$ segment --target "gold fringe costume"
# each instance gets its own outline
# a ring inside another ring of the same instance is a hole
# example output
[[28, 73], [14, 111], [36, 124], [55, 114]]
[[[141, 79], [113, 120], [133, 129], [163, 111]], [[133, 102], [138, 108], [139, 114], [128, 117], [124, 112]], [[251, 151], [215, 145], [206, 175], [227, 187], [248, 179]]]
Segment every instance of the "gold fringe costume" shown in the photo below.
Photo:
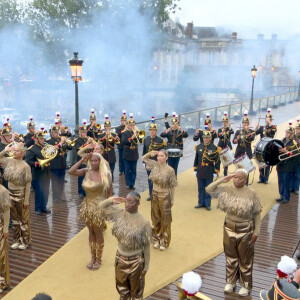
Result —
[[[79, 218], [83, 220], [88, 226], [95, 226], [99, 227], [103, 225], [103, 228], [106, 228], [105, 220], [102, 211], [99, 206], [102, 201], [106, 199], [106, 193], [101, 182], [93, 181], [89, 178], [89, 172], [87, 172], [82, 183], [82, 186], [86, 194], [85, 198], [80, 205]], [[90, 242], [89, 241], [91, 254], [92, 258], [90, 264], [86, 267], [92, 268], [93, 263], [98, 263], [100, 266], [103, 251], [104, 247], [104, 243]]]
[[10, 286], [9, 264], [8, 259], [8, 238], [4, 238], [2, 234], [8, 234], [8, 229], [10, 213], [10, 204], [9, 193], [1, 184], [0, 187], [0, 289], [4, 289]]
[[174, 200], [174, 189], [177, 184], [177, 182], [174, 169], [165, 163], [161, 164], [156, 161], [150, 159], [151, 152], [143, 156], [142, 159], [146, 164], [147, 169], [151, 171], [149, 178], [153, 184], [153, 188], [151, 204], [152, 235], [153, 243], [166, 248], [169, 246], [171, 239], [171, 225], [172, 219], [171, 208], [173, 204]]
[[31, 174], [31, 170], [28, 164], [23, 160], [19, 160], [12, 158], [7, 158], [3, 157], [7, 150], [0, 153], [0, 160], [3, 166], [4, 170], [4, 179], [8, 181], [8, 188], [11, 202], [10, 215], [12, 223], [13, 233], [13, 244], [18, 243], [28, 247], [31, 241], [30, 213], [29, 205], [30, 187], [32, 178]]
[[241, 286], [249, 290], [252, 290], [252, 274], [254, 254], [254, 246], [251, 242], [252, 234], [259, 235], [261, 219], [260, 215], [261, 209], [261, 205], [256, 191], [247, 186], [240, 188], [236, 188], [230, 185], [224, 186], [219, 186], [222, 182], [222, 178], [210, 184], [205, 191], [215, 198], [218, 198], [217, 208], [226, 213], [223, 234], [223, 241], [224, 251], [226, 258], [226, 283], [235, 285], [238, 279]]
[[151, 230], [149, 222], [144, 217], [138, 213], [130, 213], [113, 205], [113, 200], [110, 198], [101, 203], [101, 207], [110, 221], [114, 222], [112, 233], [118, 240], [118, 248], [115, 260], [115, 267], [116, 287], [120, 296], [119, 300], [143, 300], [144, 283], [144, 277], [141, 278], [142, 271], [148, 271], [150, 256]]

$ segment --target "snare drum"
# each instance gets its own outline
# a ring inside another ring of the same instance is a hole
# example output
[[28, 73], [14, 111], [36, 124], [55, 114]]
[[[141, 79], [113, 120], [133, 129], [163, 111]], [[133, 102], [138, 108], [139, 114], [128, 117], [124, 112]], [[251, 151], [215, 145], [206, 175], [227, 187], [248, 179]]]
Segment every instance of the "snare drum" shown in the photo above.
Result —
[[169, 148], [168, 150], [167, 148], [168, 156], [169, 157], [179, 157], [183, 156], [181, 154], [181, 150], [179, 149], [173, 148]]
[[220, 160], [224, 168], [225, 167], [226, 167], [232, 164], [234, 160], [234, 155], [230, 148], [228, 146], [226, 147], [221, 151], [220, 156]]
[[279, 154], [279, 149], [284, 147], [284, 145], [280, 140], [269, 138], [271, 137], [264, 137], [255, 145], [254, 154], [254, 155], [258, 162], [268, 164], [266, 165], [272, 166], [277, 165], [280, 161], [278, 157], [279, 157], [280, 153]]
[[246, 153], [245, 153], [241, 155], [234, 160], [233, 163], [237, 169], [243, 168], [244, 169], [249, 173], [255, 169], [255, 167], [249, 158]]

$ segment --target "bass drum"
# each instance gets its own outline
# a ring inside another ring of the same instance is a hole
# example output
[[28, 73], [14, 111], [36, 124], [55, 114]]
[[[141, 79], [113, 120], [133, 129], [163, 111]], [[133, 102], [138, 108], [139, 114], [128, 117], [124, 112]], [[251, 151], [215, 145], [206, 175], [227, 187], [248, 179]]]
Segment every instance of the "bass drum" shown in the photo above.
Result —
[[264, 137], [257, 143], [254, 149], [254, 155], [258, 162], [268, 164], [266, 165], [272, 166], [277, 165], [280, 161], [278, 157], [279, 157], [280, 153], [279, 154], [279, 149], [284, 147], [284, 145], [281, 141], [277, 139], [273, 139], [269, 137]]

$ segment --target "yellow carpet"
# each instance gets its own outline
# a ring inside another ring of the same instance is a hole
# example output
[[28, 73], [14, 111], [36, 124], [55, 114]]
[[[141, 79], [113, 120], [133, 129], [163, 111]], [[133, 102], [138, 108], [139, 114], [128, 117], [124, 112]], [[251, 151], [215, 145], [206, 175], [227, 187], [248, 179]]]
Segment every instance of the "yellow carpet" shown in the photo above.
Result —
[[[222, 227], [224, 219], [224, 213], [216, 210], [216, 200], [212, 200], [212, 208], [210, 212], [203, 209], [193, 209], [197, 202], [197, 185], [193, 170], [189, 169], [178, 176], [179, 185], [176, 189], [175, 203], [173, 209], [172, 238], [170, 247], [166, 252], [161, 252], [152, 248], [151, 253], [150, 267], [146, 277], [145, 297], [180, 277], [183, 273], [196, 267], [222, 252]], [[105, 245], [102, 266], [98, 271], [90, 271], [85, 268], [89, 258], [88, 256], [87, 229], [83, 230], [26, 278], [6, 296], [2, 299], [8, 300], [31, 299], [37, 292], [45, 292], [52, 296], [54, 300], [79, 299], [96, 300], [110, 300], [119, 299], [115, 288], [114, 271], [114, 260], [116, 249], [116, 239], [111, 235], [110, 226], [105, 234]], [[252, 187], [257, 190], [263, 207], [263, 217], [275, 203], [274, 199], [278, 196], [277, 180], [276, 171], [272, 171], [268, 185], [257, 185], [258, 172], [256, 172]], [[150, 203], [145, 200], [148, 194], [144, 191], [139, 211], [150, 220]], [[286, 123], [279, 126], [279, 132], [277, 136], [282, 138]], [[252, 180], [252, 172], [249, 179]]]

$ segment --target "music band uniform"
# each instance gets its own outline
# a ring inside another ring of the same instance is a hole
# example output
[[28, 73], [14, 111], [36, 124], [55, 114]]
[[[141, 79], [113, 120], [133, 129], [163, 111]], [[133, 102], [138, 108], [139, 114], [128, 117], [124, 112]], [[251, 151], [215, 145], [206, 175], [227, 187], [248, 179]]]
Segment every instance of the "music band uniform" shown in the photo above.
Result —
[[[184, 130], [182, 131], [178, 129], [173, 130], [172, 128], [170, 131], [166, 130], [162, 132], [160, 136], [163, 138], [167, 138], [167, 149], [178, 149], [183, 150], [183, 138], [187, 138], [188, 137], [188, 133]], [[168, 164], [174, 169], [175, 173], [176, 177], [177, 176], [177, 172], [180, 159], [180, 156], [176, 157], [170, 157], [169, 155], [168, 160]], [[172, 124], [178, 123], [177, 119], [173, 120], [172, 118]]]
[[[290, 191], [295, 193], [298, 194], [299, 194], [300, 173], [300, 155], [297, 156], [297, 161], [295, 171], [292, 175], [292, 177], [290, 185]], [[298, 122], [295, 127], [295, 134], [294, 139], [297, 143], [297, 145], [300, 152], [300, 122]]]
[[[38, 162], [38, 159], [45, 159], [41, 152], [45, 144], [41, 145], [36, 143], [28, 149], [26, 153], [25, 160], [31, 168], [32, 178], [32, 185], [35, 191], [35, 210], [36, 214], [41, 214], [42, 211], [47, 213], [51, 212], [47, 209], [48, 198], [49, 194], [50, 174], [49, 166], [45, 165], [42, 169]], [[44, 138], [44, 133], [39, 130], [35, 132], [35, 138]]]
[[[204, 207], [208, 210], [212, 209], [211, 208], [211, 196], [205, 191], [205, 187], [207, 187], [213, 180], [214, 174], [219, 174], [220, 168], [220, 157], [221, 148], [217, 147], [215, 144], [211, 143], [207, 145], [203, 144], [197, 145], [196, 149], [196, 153], [194, 163], [194, 172], [196, 172], [197, 181], [198, 187], [198, 204], [194, 208], [199, 208]], [[210, 131], [204, 131], [203, 134], [204, 137], [210, 137]]]
[[[284, 160], [280, 161], [276, 168], [278, 177], [278, 186], [279, 190], [280, 198], [279, 198], [275, 200], [281, 203], [288, 203], [290, 199], [290, 183], [292, 176], [293, 172], [295, 172], [298, 158], [298, 156], [297, 156]], [[297, 149], [297, 143], [293, 138], [294, 129], [290, 126], [286, 131], [286, 132], [291, 134], [291, 137], [282, 139], [284, 146], [289, 152], [293, 151]]]
[[[276, 125], [270, 124], [271, 125], [259, 126], [257, 130], [255, 131], [256, 135], [260, 135], [260, 139], [262, 139], [264, 137], [269, 137], [273, 139], [274, 138], [277, 131], [277, 127]], [[268, 183], [268, 181], [270, 170], [270, 166], [266, 166], [266, 167], [260, 169], [259, 176], [259, 182], [257, 183]], [[271, 111], [268, 111], [267, 115], [266, 113], [266, 118], [268, 118], [271, 120], [272, 120], [272, 116], [269, 112]]]
[[[126, 131], [126, 125], [127, 119], [126, 115], [126, 111], [123, 111], [123, 113], [120, 119], [121, 124], [115, 129], [115, 131], [119, 138], [120, 143], [118, 145], [119, 163], [119, 175], [121, 175], [125, 173], [125, 170], [123, 158], [123, 150], [124, 146], [122, 143], [122, 133]], [[125, 123], [125, 124], [123, 124], [121, 123]]]
[[[143, 156], [148, 153], [152, 151], [158, 151], [165, 148], [166, 144], [164, 140], [160, 137], [156, 135], [155, 135], [154, 139], [150, 136], [145, 137], [143, 141], [143, 150], [142, 154]], [[151, 172], [151, 170], [147, 169], [147, 165], [146, 164], [146, 168], [148, 179], [149, 197], [151, 198], [148, 200], [151, 200], [152, 195], [153, 185], [151, 180], [149, 180], [149, 176]], [[156, 130], [157, 132], [157, 125], [153, 123], [151, 123], [149, 127], [149, 129]], [[152, 160], [156, 161], [157, 159], [156, 155], [155, 157], [151, 157]]]
[[[124, 146], [123, 153], [123, 158], [125, 170], [125, 180], [127, 188], [133, 189], [135, 184], [136, 178], [137, 161], [139, 160], [138, 145], [140, 143], [142, 143], [142, 139], [140, 139], [136, 137], [132, 138], [134, 134], [134, 132], [127, 129], [122, 135], [122, 139], [121, 141]], [[135, 124], [135, 122], [132, 118], [127, 121], [128, 124]]]

